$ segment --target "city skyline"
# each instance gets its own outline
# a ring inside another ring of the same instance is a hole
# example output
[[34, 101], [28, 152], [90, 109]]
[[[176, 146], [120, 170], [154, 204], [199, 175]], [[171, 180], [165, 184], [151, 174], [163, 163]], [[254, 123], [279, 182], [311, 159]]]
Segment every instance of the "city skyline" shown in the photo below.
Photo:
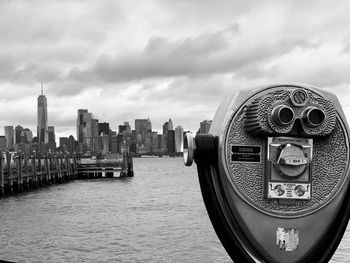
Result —
[[[50, 106], [47, 101], [47, 97], [44, 92], [43, 86], [41, 86], [40, 93], [36, 96], [37, 104], [32, 106], [36, 108], [37, 118], [35, 121], [34, 119], [32, 123], [29, 119], [29, 125], [24, 125], [20, 123], [9, 123], [4, 126], [3, 125], [4, 131], [0, 132], [0, 136], [5, 135], [5, 127], [12, 126], [14, 127], [19, 126], [24, 126], [31, 131], [34, 132], [34, 136], [38, 137], [39, 135], [40, 125], [44, 127], [42, 133], [45, 134], [44, 139], [46, 144], [48, 141], [48, 133], [50, 127], [55, 127], [59, 129], [60, 127], [52, 123], [53, 126], [48, 126], [48, 121], [50, 114]], [[73, 125], [72, 124], [73, 129], [67, 130], [64, 132], [55, 132], [56, 140], [57, 140], [61, 137], [68, 137], [71, 135], [73, 135], [75, 139], [78, 139], [78, 129], [76, 125], [76, 119]], [[130, 120], [121, 120], [117, 123], [108, 123], [113, 127], [112, 130], [118, 130], [118, 126], [125, 122], [133, 123], [133, 121], [143, 118], [141, 117]], [[172, 120], [167, 117], [163, 120], [163, 124], [159, 125], [159, 127], [155, 127], [154, 131], [160, 133], [164, 130], [163, 126], [167, 119]], [[191, 130], [187, 129], [186, 131], [190, 131], [194, 133], [198, 131], [200, 127], [200, 122], [198, 119], [197, 125], [197, 129]], [[93, 113], [90, 112], [90, 117], [98, 120]], [[76, 109], [76, 111], [84, 111], [88, 112], [88, 109]], [[130, 127], [134, 130], [136, 129], [135, 125]], [[36, 129], [31, 127], [35, 126], [35, 122], [36, 120]], [[147, 119], [150, 120], [150, 116], [147, 116]], [[108, 122], [108, 120], [101, 120], [104, 121]], [[145, 116], [142, 117], [145, 118]]]
[[[15, 1], [1, 1], [0, 33], [3, 37], [0, 46], [0, 104], [3, 109], [0, 113], [0, 127], [19, 124], [30, 129], [35, 133], [37, 113], [34, 105], [43, 80], [45, 94], [49, 102], [48, 112], [49, 123], [57, 127], [55, 131], [58, 137], [75, 134], [76, 109], [87, 109], [95, 113], [95, 118], [108, 121], [116, 128], [119, 123], [149, 116], [155, 129], [161, 131], [163, 122], [169, 118], [194, 132], [198, 130], [198, 122], [207, 119], [211, 120], [224, 97], [240, 89], [275, 82], [299, 82], [327, 88], [338, 96], [346, 115], [350, 117], [350, 79], [347, 70], [350, 65], [350, 35], [346, 27], [350, 5], [345, 1], [338, 1], [329, 13], [329, 4], [321, 1], [306, 1], [297, 5], [290, 1], [223, 1], [220, 5], [212, 1], [149, 1], [136, 5], [128, 1], [54, 1]], [[305, 10], [313, 10], [312, 14]]]
[[[87, 109], [78, 109], [76, 121], [76, 140], [72, 134], [65, 136], [58, 135], [59, 144], [56, 143], [55, 126], [48, 126], [48, 105], [47, 98], [43, 91], [43, 84], [41, 81], [41, 92], [37, 99], [37, 136], [33, 137], [33, 132], [28, 128], [23, 128], [20, 124], [16, 126], [4, 126], [4, 135], [0, 135], [0, 150], [9, 150], [22, 151], [28, 154], [38, 151], [43, 154], [47, 152], [77, 152], [89, 155], [93, 154], [100, 157], [110, 154], [121, 154], [126, 151], [137, 155], [148, 154], [161, 156], [162, 154], [177, 155], [183, 153], [183, 144], [184, 128], [179, 125], [175, 128], [171, 118], [163, 124], [161, 134], [156, 130], [152, 129], [152, 124], [150, 118], [144, 119], [134, 119], [135, 129], [132, 129], [129, 121], [119, 124], [118, 129], [112, 130], [109, 122], [101, 122], [95, 118], [94, 114]], [[208, 119], [201, 122], [197, 133], [208, 133], [211, 123]]]
[[[47, 99], [44, 94], [42, 85], [40, 94], [37, 99], [37, 136], [33, 137], [33, 132], [28, 128], [24, 128], [20, 125], [15, 126], [5, 126], [4, 131], [5, 135], [0, 135], [0, 150], [21, 151], [30, 154], [37, 151], [43, 154], [49, 152], [76, 152], [89, 155], [93, 154], [96, 157], [100, 158], [110, 154], [121, 154], [127, 151], [137, 155], [148, 154], [160, 156], [167, 154], [172, 156], [179, 155], [183, 152], [183, 145], [184, 128], [178, 125], [175, 129], [171, 118], [163, 124], [161, 134], [152, 128], [151, 119], [135, 119], [135, 129], [132, 129], [128, 121], [118, 125], [118, 129], [112, 130], [108, 122], [101, 122], [93, 116], [95, 115], [87, 109], [77, 109], [76, 136], [76, 140], [72, 134], [68, 136], [58, 136], [59, 145], [56, 143], [55, 126], [48, 126], [48, 116], [47, 112], [48, 106]], [[205, 120], [200, 123], [200, 127], [197, 133], [208, 133], [210, 127], [211, 121]]]

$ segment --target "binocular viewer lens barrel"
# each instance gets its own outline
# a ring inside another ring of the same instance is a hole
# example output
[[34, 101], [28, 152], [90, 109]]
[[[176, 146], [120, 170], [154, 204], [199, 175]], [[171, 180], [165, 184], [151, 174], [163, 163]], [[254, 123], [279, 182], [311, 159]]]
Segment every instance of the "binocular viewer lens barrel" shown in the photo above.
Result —
[[289, 107], [285, 106], [278, 106], [272, 111], [273, 119], [276, 123], [277, 124], [285, 126], [289, 124], [295, 119], [293, 110]]
[[[295, 119], [295, 115], [293, 110], [290, 107], [286, 106], [280, 105], [276, 107], [275, 107], [272, 112], [272, 118], [277, 125], [284, 126], [291, 124]], [[305, 109], [303, 113], [302, 114], [302, 118], [304, 122], [307, 126], [312, 128], [317, 127], [322, 124], [325, 119], [325, 114], [322, 110], [315, 107], [310, 107], [306, 109]]]
[[303, 118], [307, 126], [308, 125], [310, 127], [317, 127], [322, 124], [325, 119], [325, 113], [321, 110], [317, 108], [313, 107], [306, 109], [303, 115]]

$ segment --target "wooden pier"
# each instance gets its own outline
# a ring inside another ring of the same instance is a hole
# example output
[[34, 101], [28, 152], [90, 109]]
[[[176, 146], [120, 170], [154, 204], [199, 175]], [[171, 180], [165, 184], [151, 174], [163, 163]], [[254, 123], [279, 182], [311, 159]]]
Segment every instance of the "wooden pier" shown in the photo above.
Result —
[[96, 161], [87, 159], [88, 160], [81, 159], [78, 161], [79, 165], [77, 170], [79, 178], [83, 179], [94, 178], [109, 177], [113, 177], [115, 172], [119, 172], [121, 177], [134, 177], [133, 168], [133, 162], [131, 157], [128, 153], [124, 153], [122, 159], [114, 160], [100, 160]]
[[34, 154], [29, 156], [21, 152], [11, 153], [7, 151], [4, 153], [0, 151], [0, 196], [10, 195], [14, 193], [19, 193], [40, 187], [44, 187], [53, 184], [57, 184], [77, 179], [97, 178], [101, 178], [104, 172], [105, 177], [112, 177], [114, 172], [120, 172], [120, 177], [133, 176], [133, 164], [131, 156], [125, 152], [121, 161], [111, 162], [92, 161], [88, 163], [75, 154], [53, 154], [49, 153], [46, 155]]

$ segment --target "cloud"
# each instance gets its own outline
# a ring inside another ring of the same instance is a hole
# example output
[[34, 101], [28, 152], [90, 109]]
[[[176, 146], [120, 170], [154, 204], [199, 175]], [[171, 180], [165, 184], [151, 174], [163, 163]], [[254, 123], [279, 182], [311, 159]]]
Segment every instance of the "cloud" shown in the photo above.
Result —
[[172, 41], [164, 37], [151, 37], [142, 52], [115, 56], [106, 54], [99, 57], [96, 62], [95, 66], [89, 69], [75, 69], [70, 71], [68, 78], [83, 82], [91, 81], [102, 82], [121, 82], [151, 78], [191, 76], [236, 72], [244, 74], [246, 68], [251, 65], [257, 65], [288, 53], [297, 48], [304, 49], [313, 49], [318, 46], [313, 42], [309, 42], [303, 39], [289, 38], [284, 38], [277, 41], [273, 39], [264, 43], [247, 43], [238, 39], [236, 35], [239, 33], [239, 27], [236, 23], [232, 33], [232, 25], [219, 31], [201, 34], [195, 37]]
[[110, 122], [115, 129], [122, 121], [129, 121], [132, 125], [135, 118], [150, 118], [155, 128], [160, 129], [162, 124], [169, 118], [188, 129], [196, 130], [201, 120], [212, 118], [223, 97], [238, 90], [257, 85], [280, 81], [303, 82], [331, 89], [336, 92], [350, 115], [350, 108], [346, 101], [350, 80], [347, 70], [350, 66], [350, 37], [346, 26], [349, 20], [350, 5], [345, 1], [339, 1], [330, 10], [328, 1], [273, 1], [251, 1], [225, 0], [218, 2], [207, 0], [184, 1], [152, 0], [136, 4], [125, 0], [117, 1], [107, 0], [102, 2], [90, 0], [61, 1], [35, 0], [31, 1], [16, 0], [1, 2], [0, 31], [0, 76], [1, 106], [7, 110], [0, 114], [0, 125], [13, 122], [36, 128], [36, 100], [40, 90], [40, 81], [44, 80], [44, 93], [48, 96], [50, 125], [56, 125], [56, 130], [74, 133], [77, 108], [86, 108], [102, 121]]

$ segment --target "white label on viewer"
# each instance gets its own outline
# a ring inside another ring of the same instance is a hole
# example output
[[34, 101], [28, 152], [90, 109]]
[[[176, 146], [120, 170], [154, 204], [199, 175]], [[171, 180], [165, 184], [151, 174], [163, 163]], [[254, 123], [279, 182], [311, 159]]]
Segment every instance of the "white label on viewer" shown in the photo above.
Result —
[[278, 227], [276, 230], [276, 245], [278, 249], [291, 252], [292, 251], [296, 250], [299, 245], [299, 230], [294, 228], [284, 228]]

